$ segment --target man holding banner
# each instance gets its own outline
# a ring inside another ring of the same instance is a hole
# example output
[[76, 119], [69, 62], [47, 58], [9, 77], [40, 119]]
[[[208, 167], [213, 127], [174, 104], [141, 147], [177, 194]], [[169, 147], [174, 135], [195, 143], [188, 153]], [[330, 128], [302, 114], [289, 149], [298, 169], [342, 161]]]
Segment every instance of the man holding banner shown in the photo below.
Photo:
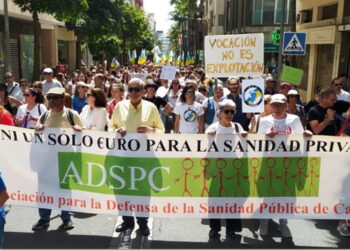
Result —
[[[52, 88], [47, 92], [47, 97], [48, 103], [50, 110], [45, 112], [39, 119], [37, 125], [36, 130], [41, 131], [45, 128], [72, 128], [77, 131], [81, 131], [82, 123], [77, 113], [70, 109], [64, 107], [65, 88]], [[40, 218], [38, 222], [33, 225], [32, 230], [40, 230], [49, 227], [50, 221], [51, 209], [39, 208], [39, 212]], [[74, 225], [71, 219], [70, 213], [67, 211], [61, 211], [61, 218], [63, 222], [60, 227], [66, 230], [74, 229]]]
[[[311, 136], [313, 133], [304, 130], [303, 126], [298, 116], [286, 113], [287, 107], [287, 98], [282, 94], [276, 94], [271, 97], [271, 103], [273, 113], [271, 115], [264, 117], [260, 120], [260, 125], [257, 133], [265, 134], [270, 137], [280, 134], [304, 134], [304, 136]], [[287, 219], [279, 219], [280, 226], [279, 227], [281, 233], [283, 237], [291, 237], [291, 232], [287, 225]], [[260, 235], [264, 236], [268, 235], [268, 219], [261, 219], [260, 224], [259, 231]]]
[[[129, 99], [119, 102], [114, 110], [111, 120], [108, 127], [110, 132], [115, 132], [123, 136], [125, 136], [127, 132], [134, 133], [164, 133], [165, 129], [159, 115], [157, 107], [151, 102], [143, 100], [142, 98], [144, 94], [145, 83], [140, 79], [134, 78], [130, 80], [128, 87]], [[123, 216], [123, 223], [116, 228], [116, 232], [122, 232], [134, 228], [134, 218], [130, 216]], [[137, 222], [139, 226], [140, 233], [144, 236], [148, 236], [150, 233], [147, 223], [149, 218], [137, 217]]]

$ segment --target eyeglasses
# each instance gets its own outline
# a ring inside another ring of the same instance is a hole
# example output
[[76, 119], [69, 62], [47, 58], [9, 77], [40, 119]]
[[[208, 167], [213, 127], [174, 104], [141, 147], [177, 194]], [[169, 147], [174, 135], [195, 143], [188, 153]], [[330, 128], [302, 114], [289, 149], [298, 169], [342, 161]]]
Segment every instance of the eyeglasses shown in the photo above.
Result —
[[232, 109], [228, 109], [230, 110], [223, 110], [223, 111], [226, 115], [230, 114], [234, 115], [236, 111]]
[[85, 86], [79, 86], [79, 87], [84, 89], [88, 87]]
[[92, 96], [93, 98], [93, 94], [88, 93], [87, 95], [86, 93], [86, 97], [88, 97]]
[[47, 96], [47, 100], [56, 100], [61, 99], [64, 97], [62, 96]]
[[340, 84], [333, 84], [333, 85], [338, 87], [343, 85], [341, 84], [343, 83], [338, 83]]
[[27, 87], [29, 85], [27, 84], [20, 84], [21, 87]]
[[300, 95], [288, 95], [289, 98], [297, 98], [298, 100], [299, 96]]
[[139, 93], [142, 89], [143, 88], [135, 87], [130, 87], [132, 88], [128, 88], [128, 92], [134, 92]]
[[184, 94], [189, 95], [194, 95], [194, 91], [188, 91]]
[[23, 94], [24, 97], [29, 97], [31, 95], [29, 94]]

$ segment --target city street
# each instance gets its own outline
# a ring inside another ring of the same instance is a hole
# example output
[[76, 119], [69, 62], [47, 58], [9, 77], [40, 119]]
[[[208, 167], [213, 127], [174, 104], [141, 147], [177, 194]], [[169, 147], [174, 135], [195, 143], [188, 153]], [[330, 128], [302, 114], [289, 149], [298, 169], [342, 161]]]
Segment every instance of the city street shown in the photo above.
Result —
[[185, 249], [208, 248], [212, 249], [221, 248], [348, 248], [350, 244], [350, 238], [340, 236], [336, 229], [337, 221], [329, 220], [290, 220], [289, 225], [293, 235], [293, 239], [282, 239], [275, 222], [270, 222], [270, 237], [261, 238], [257, 233], [258, 220], [243, 220], [243, 231], [237, 239], [226, 240], [224, 226], [221, 234], [221, 241], [209, 241], [208, 235], [209, 229], [208, 220], [194, 219], [150, 219], [149, 224], [152, 234], [147, 238], [142, 237], [137, 234], [137, 226], [132, 233], [128, 231], [122, 234], [114, 232], [116, 225], [121, 221], [121, 217], [106, 215], [101, 215], [74, 213], [73, 218], [75, 225], [74, 229], [66, 232], [58, 229], [61, 222], [57, 211], [53, 211], [51, 223], [47, 231], [43, 230], [36, 232], [31, 231], [32, 224], [38, 220], [37, 209], [24, 207], [13, 206], [7, 216], [7, 223], [5, 227], [5, 241], [4, 248], [118, 248], [122, 249], [133, 248], [150, 248], [155, 249], [162, 248]]

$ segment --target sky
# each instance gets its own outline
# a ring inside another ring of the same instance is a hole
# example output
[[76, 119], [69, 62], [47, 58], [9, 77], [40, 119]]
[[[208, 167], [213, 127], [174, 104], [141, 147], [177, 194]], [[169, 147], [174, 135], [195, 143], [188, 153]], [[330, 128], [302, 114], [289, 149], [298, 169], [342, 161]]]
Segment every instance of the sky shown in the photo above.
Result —
[[169, 12], [173, 11], [173, 6], [170, 5], [170, 0], [144, 0], [144, 10], [148, 13], [153, 13], [155, 14], [156, 28], [157, 31], [160, 30], [164, 31], [164, 34], [167, 34], [167, 32], [170, 28], [172, 21], [170, 20], [170, 16]]

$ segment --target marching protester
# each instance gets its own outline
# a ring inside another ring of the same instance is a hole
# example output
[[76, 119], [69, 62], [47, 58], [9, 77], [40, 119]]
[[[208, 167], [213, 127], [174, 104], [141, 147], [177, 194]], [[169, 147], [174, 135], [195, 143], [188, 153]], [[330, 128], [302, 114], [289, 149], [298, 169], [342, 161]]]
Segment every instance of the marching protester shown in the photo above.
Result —
[[24, 101], [23, 100], [22, 92], [20, 87], [18, 83], [14, 81], [14, 77], [12, 73], [11, 72], [7, 72], [4, 77], [5, 81], [5, 85], [7, 86], [8, 95], [16, 99], [20, 102]]
[[3, 107], [11, 113], [11, 115], [15, 116], [18, 108], [18, 107], [23, 104], [15, 98], [11, 96], [9, 96], [9, 93], [6, 85], [4, 84], [0, 84], [0, 105], [5, 106]]
[[249, 133], [255, 133], [258, 131], [260, 123], [261, 118], [262, 118], [271, 114], [273, 113], [272, 108], [270, 103], [271, 101], [271, 97], [273, 97], [269, 94], [265, 94], [267, 95], [264, 95], [264, 111], [261, 113], [253, 116], [249, 125]]
[[[210, 135], [225, 134], [239, 134], [245, 137], [248, 133], [243, 130], [242, 126], [238, 123], [232, 122], [233, 117], [235, 114], [236, 104], [232, 100], [228, 99], [224, 99], [224, 100], [218, 103], [218, 108], [216, 114], [220, 120], [212, 124], [206, 129], [205, 133]], [[230, 238], [235, 238], [235, 232], [239, 232], [242, 231], [241, 219], [226, 219], [226, 236]], [[209, 238], [219, 238], [220, 234], [221, 226], [220, 219], [209, 219], [210, 227]]]
[[[65, 107], [64, 104], [65, 88], [52, 88], [48, 91], [47, 96], [48, 104], [50, 109], [46, 112], [42, 114], [37, 123], [36, 130], [41, 131], [46, 128], [72, 128], [77, 131], [81, 131], [83, 126], [81, 121], [77, 113], [72, 110]], [[50, 221], [51, 209], [39, 208], [39, 214], [40, 218], [37, 223], [33, 224], [32, 230], [40, 230], [49, 227]], [[67, 211], [61, 211], [61, 218], [63, 222], [60, 227], [65, 230], [69, 230], [74, 228], [74, 225], [71, 219], [71, 214]]]
[[[286, 113], [287, 107], [287, 98], [282, 94], [276, 94], [272, 95], [270, 103], [272, 108], [272, 114], [261, 118], [259, 127], [257, 133], [261, 134], [265, 134], [270, 137], [280, 134], [302, 134], [305, 136], [310, 136], [313, 134], [310, 132], [305, 130], [298, 116], [292, 114]], [[283, 237], [292, 237], [290, 230], [287, 224], [288, 223], [287, 219], [279, 219], [279, 229]], [[261, 219], [260, 222], [259, 231], [260, 235], [265, 236], [269, 233], [268, 219]]]
[[202, 104], [204, 112], [204, 116], [205, 128], [206, 129], [213, 123], [217, 122], [218, 121], [218, 117], [216, 113], [216, 111], [218, 107], [218, 103], [223, 96], [223, 86], [220, 83], [213, 87], [213, 89], [214, 95], [204, 100], [203, 104]]
[[300, 95], [297, 90], [292, 89], [294, 90], [289, 90], [287, 96], [287, 104], [288, 102], [287, 109], [287, 113], [293, 114], [297, 115], [300, 119], [303, 125], [304, 128], [306, 124], [306, 119], [304, 109], [302, 105], [300, 103], [299, 105], [300, 99]]
[[88, 90], [88, 85], [84, 82], [77, 82], [75, 86], [76, 86], [75, 89], [74, 94], [72, 97], [72, 105], [74, 110], [78, 112], [79, 115], [82, 111], [83, 107], [87, 104], [86, 101], [86, 94]]
[[50, 68], [45, 68], [43, 71], [43, 75], [45, 79], [46, 80], [42, 81], [43, 91], [46, 96], [51, 88], [61, 88], [63, 87], [61, 83], [56, 79], [53, 76], [53, 70]]
[[109, 90], [111, 94], [112, 100], [107, 103], [107, 108], [109, 120], [111, 118], [115, 107], [119, 102], [125, 99], [125, 95], [124, 97], [125, 92], [124, 85], [121, 83], [115, 83], [114, 85], [113, 83]]
[[[114, 132], [120, 134], [121, 136], [125, 136], [127, 132], [132, 133], [156, 133], [160, 134], [164, 133], [165, 129], [159, 115], [157, 107], [153, 103], [143, 100], [142, 98], [144, 94], [145, 83], [141, 79], [133, 78], [128, 84], [129, 100], [124, 100], [118, 103], [114, 110], [111, 120], [109, 123], [108, 128], [109, 132]], [[116, 232], [122, 232], [128, 229], [133, 229], [135, 224], [133, 216], [123, 216], [123, 223], [116, 228]], [[148, 218], [142, 217], [137, 217], [136, 219], [139, 226], [140, 233], [144, 236], [148, 236], [150, 232], [148, 225]]]
[[96, 88], [92, 88], [88, 90], [87, 97], [86, 102], [87, 100], [87, 105], [85, 106], [84, 107], [80, 115], [81, 120], [83, 124], [83, 129], [93, 130], [100, 131], [104, 131], [107, 124], [106, 98], [104, 92], [100, 89]]
[[337, 98], [337, 100], [341, 100], [345, 101], [350, 102], [350, 93], [346, 91], [341, 87], [343, 87], [343, 83], [342, 78], [338, 77], [337, 77], [332, 80], [331, 87], [335, 90]]
[[204, 112], [201, 104], [195, 101], [195, 86], [189, 82], [184, 88], [180, 96], [181, 103], [177, 104], [173, 112], [175, 115], [174, 132], [184, 134], [191, 134], [204, 133]]
[[47, 111], [47, 110], [46, 106], [42, 103], [44, 103], [44, 97], [41, 91], [33, 88], [28, 88], [30, 89], [26, 89], [24, 93], [25, 103], [19, 107], [17, 112], [15, 121], [15, 125], [20, 127], [34, 129], [36, 126], [37, 121], [41, 115]]

